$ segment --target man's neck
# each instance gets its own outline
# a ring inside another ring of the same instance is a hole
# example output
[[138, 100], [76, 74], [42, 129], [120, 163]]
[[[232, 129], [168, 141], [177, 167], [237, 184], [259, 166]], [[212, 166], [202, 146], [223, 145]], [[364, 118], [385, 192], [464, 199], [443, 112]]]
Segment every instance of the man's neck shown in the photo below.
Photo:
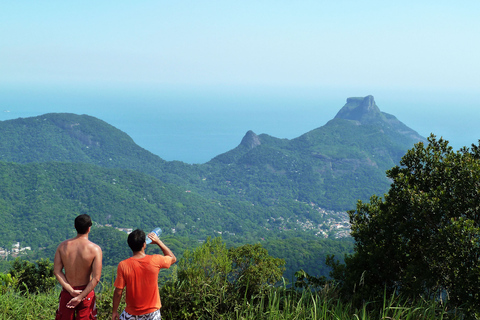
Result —
[[142, 250], [134, 252], [133, 251], [133, 256], [131, 256], [137, 259], [139, 259], [145, 257], [146, 255], [144, 251], [144, 249], [142, 249]]
[[78, 234], [77, 232], [77, 236], [74, 238], [78, 239], [83, 239], [81, 238], [89, 240], [88, 239], [88, 232], [84, 234]]

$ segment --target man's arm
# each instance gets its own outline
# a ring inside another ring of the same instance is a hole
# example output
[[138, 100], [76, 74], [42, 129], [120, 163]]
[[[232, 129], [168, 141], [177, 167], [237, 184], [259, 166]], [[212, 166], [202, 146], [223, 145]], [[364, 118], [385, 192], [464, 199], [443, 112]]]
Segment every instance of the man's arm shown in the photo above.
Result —
[[161, 241], [155, 233], [152, 233], [148, 234], [148, 236], [152, 241], [152, 243], [154, 243], [158, 245], [162, 251], [165, 256], [168, 256], [172, 258], [172, 264], [176, 262], [177, 259], [176, 258], [172, 251]]
[[119, 319], [118, 309], [121, 299], [123, 291], [123, 289], [115, 288], [113, 296], [113, 301], [112, 305], [113, 309], [112, 316], [112, 320], [116, 320]]
[[69, 284], [63, 271], [63, 267], [64, 267], [60, 251], [60, 247], [61, 245], [60, 244], [57, 248], [54, 258], [54, 269], [53, 271], [55, 276], [57, 280], [60, 284], [70, 295], [75, 297], [76, 296], [80, 294], [82, 292], [79, 290], [74, 290], [72, 286]]
[[67, 303], [67, 308], [74, 308], [94, 289], [100, 280], [102, 268], [102, 257], [103, 257], [101, 248], [99, 246], [95, 245], [94, 251], [95, 255], [92, 265], [92, 273], [91, 278], [85, 289], [78, 295], [76, 296]]

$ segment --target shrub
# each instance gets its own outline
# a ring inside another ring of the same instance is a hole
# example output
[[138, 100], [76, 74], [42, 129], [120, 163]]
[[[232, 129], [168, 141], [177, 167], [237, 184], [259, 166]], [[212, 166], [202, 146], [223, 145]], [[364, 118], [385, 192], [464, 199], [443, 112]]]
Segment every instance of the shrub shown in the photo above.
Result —
[[178, 319], [216, 319], [227, 313], [232, 312], [246, 300], [250, 300], [256, 295], [266, 294], [265, 289], [280, 280], [285, 262], [280, 259], [276, 259], [268, 255], [267, 251], [259, 245], [247, 245], [228, 251], [221, 238], [209, 239], [204, 244], [193, 251], [186, 251], [171, 279], [161, 288], [162, 312], [167, 318]]
[[32, 293], [45, 292], [49, 291], [54, 288], [56, 284], [56, 280], [53, 274], [53, 264], [47, 258], [46, 260], [42, 259], [36, 261], [35, 263], [17, 258], [17, 259], [13, 261], [9, 274], [16, 279], [15, 284], [15, 289], [21, 292], [28, 292]]

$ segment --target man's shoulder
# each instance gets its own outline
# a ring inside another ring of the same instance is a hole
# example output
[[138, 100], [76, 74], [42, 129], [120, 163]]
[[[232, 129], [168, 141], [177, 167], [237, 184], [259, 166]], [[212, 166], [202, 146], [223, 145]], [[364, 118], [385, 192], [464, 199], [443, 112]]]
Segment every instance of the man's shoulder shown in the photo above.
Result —
[[130, 256], [129, 258], [127, 258], [119, 262], [119, 266], [121, 263], [122, 265], [127, 264], [129, 264], [132, 259]]
[[89, 240], [88, 241], [88, 246], [95, 250], [99, 250], [100, 252], [102, 251], [100, 246], [93, 242]]
[[60, 247], [65, 248], [66, 251], [69, 246], [72, 250], [76, 250], [73, 248], [77, 248], [80, 247], [89, 252], [96, 254], [102, 254], [102, 250], [101, 247], [88, 239], [84, 238], [74, 238], [63, 241], [59, 246]]
[[68, 245], [68, 244], [74, 240], [75, 239], [67, 239], [63, 241], [57, 246], [57, 250], [61, 251], [65, 249]]
[[157, 262], [159, 262], [163, 264], [172, 264], [172, 257], [168, 256], [166, 256], [158, 254], [153, 254], [155, 255], [151, 255], [151, 257], [152, 261]]
[[119, 262], [117, 268], [119, 269], [130, 268], [132, 265], [132, 261], [131, 257], [129, 258], [127, 258]]

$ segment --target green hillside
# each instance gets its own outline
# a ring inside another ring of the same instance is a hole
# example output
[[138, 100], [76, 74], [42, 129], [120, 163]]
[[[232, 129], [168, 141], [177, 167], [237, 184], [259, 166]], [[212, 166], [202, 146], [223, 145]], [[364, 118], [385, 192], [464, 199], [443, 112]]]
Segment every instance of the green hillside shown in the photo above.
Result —
[[[208, 200], [180, 187], [166, 184], [150, 176], [130, 170], [108, 169], [86, 164], [62, 163], [49, 162], [24, 165], [20, 164], [0, 162], [0, 209], [2, 213], [0, 222], [4, 230], [0, 235], [0, 243], [17, 242], [31, 244], [36, 243], [40, 248], [52, 242], [58, 242], [74, 235], [72, 222], [76, 215], [84, 213], [91, 215], [98, 225], [109, 225], [120, 228], [150, 228], [157, 225], [163, 226], [165, 233], [201, 237], [214, 236], [216, 231], [228, 231], [234, 233], [241, 233], [243, 228], [250, 229], [258, 229], [260, 224], [251, 222], [252, 218], [262, 215], [254, 208], [245, 209], [241, 203], [236, 204], [235, 213], [231, 211], [230, 205]], [[21, 229], [30, 232], [17, 232]]]
[[385, 178], [385, 171], [398, 163], [402, 155], [417, 142], [426, 140], [393, 117], [380, 111], [371, 95], [364, 98], [350, 98], [334, 119], [322, 126], [292, 140], [278, 139], [265, 134], [257, 135], [249, 130], [237, 148], [220, 155], [203, 165], [189, 165], [178, 161], [168, 162], [136, 145], [128, 135], [100, 120], [86, 115], [62, 114], [48, 114], [37, 117], [0, 122], [0, 160], [21, 163], [59, 161], [88, 163], [110, 168], [132, 169], [150, 175], [168, 183], [184, 187], [210, 199], [227, 198], [271, 206], [283, 201], [296, 200], [317, 205], [328, 210], [343, 211], [353, 208], [358, 199], [366, 200], [373, 194], [381, 195], [387, 191], [390, 182]]
[[[160, 225], [164, 231], [162, 235], [177, 252], [193, 247], [210, 237], [222, 236], [230, 245], [258, 242], [262, 239], [277, 240], [277, 245], [286, 250], [298, 252], [284, 239], [292, 237], [313, 241], [316, 230], [295, 231], [301, 228], [300, 224], [272, 218], [281, 215], [291, 217], [310, 210], [309, 217], [317, 222], [326, 221], [327, 217], [306, 204], [298, 203], [290, 207], [267, 208], [240, 201], [207, 199], [181, 187], [167, 184], [153, 177], [131, 170], [104, 168], [90, 164], [55, 162], [23, 164], [0, 162], [0, 225], [3, 231], [0, 235], [0, 247], [9, 248], [19, 241], [21, 248], [30, 247], [29, 254], [32, 258], [46, 257], [52, 260], [56, 246], [62, 241], [75, 235], [73, 220], [78, 214], [87, 213], [93, 218], [92, 240], [100, 244], [104, 251], [104, 265], [114, 265], [131, 254], [125, 242], [126, 233], [118, 230], [139, 228], [147, 230]], [[345, 247], [329, 243], [330, 253], [345, 253]], [[317, 264], [324, 266], [323, 262], [315, 259], [310, 261], [312, 272], [321, 271]], [[289, 275], [297, 270], [288, 270]], [[279, 250], [279, 254], [283, 259], [284, 255]], [[308, 269], [308, 263], [303, 267]]]
[[162, 226], [165, 235], [179, 251], [194, 246], [210, 236], [221, 236], [229, 245], [262, 242], [278, 257], [286, 259], [290, 275], [301, 267], [308, 272], [325, 274], [324, 258], [327, 253], [341, 256], [352, 249], [352, 243], [335, 239], [347, 237], [349, 226], [345, 210], [353, 209], [358, 199], [366, 200], [373, 194], [382, 195], [388, 190], [390, 182], [385, 178], [385, 171], [397, 164], [402, 155], [417, 142], [425, 140], [392, 116], [381, 112], [372, 97], [349, 98], [336, 117], [323, 126], [294, 139], [279, 139], [265, 134], [257, 135], [249, 130], [238, 146], [202, 165], [189, 165], [178, 161], [168, 162], [135, 144], [128, 135], [103, 121], [87, 115], [51, 114], [0, 122], [0, 224], [4, 231], [0, 235], [0, 247], [9, 248], [16, 242], [32, 248], [31, 257], [52, 257], [56, 244], [74, 234], [72, 222], [76, 214], [89, 213], [96, 222], [92, 237], [106, 249], [105, 262], [113, 265], [126, 255], [125, 246], [115, 246], [109, 240], [123, 242], [125, 234], [115, 228], [140, 228], [148, 230], [154, 226]]
[[209, 188], [226, 195], [241, 197], [267, 205], [272, 205], [284, 199], [296, 199], [306, 202], [312, 202], [322, 207], [339, 211], [352, 209], [358, 199], [367, 200], [373, 194], [382, 195], [387, 191], [390, 184], [385, 175], [385, 171], [397, 164], [401, 157], [417, 142], [426, 140], [400, 122], [393, 116], [381, 112], [376, 105], [372, 96], [362, 98], [349, 98], [346, 105], [340, 110], [336, 117], [325, 125], [292, 140], [274, 138], [265, 134], [257, 135], [251, 131], [247, 133], [238, 147], [213, 159], [205, 165], [210, 171], [207, 181]]
[[195, 176], [194, 167], [180, 162], [168, 162], [137, 145], [127, 134], [103, 121], [88, 115], [79, 115], [68, 113], [51, 113], [35, 117], [10, 120], [0, 122], [0, 161], [20, 163], [64, 162], [85, 163], [96, 165], [107, 168], [115, 168], [130, 169], [145, 173], [160, 178], [164, 181], [174, 181], [178, 184], [185, 184], [184, 177]]

